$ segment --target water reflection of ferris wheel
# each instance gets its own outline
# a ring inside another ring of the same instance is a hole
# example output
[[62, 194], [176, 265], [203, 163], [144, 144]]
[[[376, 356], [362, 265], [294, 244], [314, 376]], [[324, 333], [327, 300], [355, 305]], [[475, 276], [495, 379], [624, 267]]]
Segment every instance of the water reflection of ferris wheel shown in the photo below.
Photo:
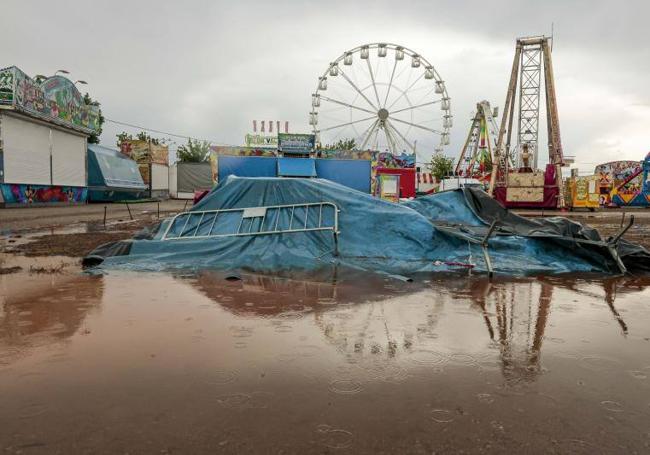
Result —
[[410, 154], [419, 150], [442, 151], [442, 146], [449, 144], [449, 130], [452, 125], [450, 100], [444, 82], [432, 64], [423, 57], [410, 49], [393, 44], [374, 43], [357, 47], [345, 52], [330, 64], [319, 79], [316, 91], [312, 95], [312, 107], [309, 120], [318, 141], [324, 147], [340, 140], [355, 139], [357, 149], [371, 149], [396, 153], [406, 152]]

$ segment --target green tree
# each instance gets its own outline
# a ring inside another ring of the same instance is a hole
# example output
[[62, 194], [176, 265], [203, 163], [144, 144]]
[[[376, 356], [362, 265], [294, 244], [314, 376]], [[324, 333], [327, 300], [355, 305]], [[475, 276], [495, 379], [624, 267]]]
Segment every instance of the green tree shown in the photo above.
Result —
[[355, 150], [357, 146], [356, 141], [355, 139], [351, 138], [347, 139], [342, 139], [337, 142], [334, 147], [335, 149], [344, 150]]
[[179, 146], [177, 150], [177, 156], [180, 162], [190, 162], [199, 163], [208, 161], [210, 150], [210, 144], [206, 141], [188, 139], [188, 144]]
[[133, 136], [132, 135], [125, 132], [123, 132], [116, 135], [117, 139], [116, 143], [118, 147], [121, 147], [122, 143], [133, 140]]
[[[100, 141], [99, 138], [103, 130], [103, 126], [105, 119], [102, 113], [101, 109], [99, 109], [98, 124], [98, 130], [90, 135], [88, 139], [88, 143], [93, 144], [99, 144]], [[84, 104], [99, 107], [100, 103], [94, 100], [90, 97], [88, 93], [85, 93], [83, 100]]]
[[357, 147], [356, 140], [352, 138], [346, 139], [341, 139], [333, 144], [327, 144], [322, 147], [318, 147], [328, 150], [356, 150]]
[[435, 153], [432, 157], [430, 166], [432, 175], [439, 181], [448, 176], [452, 174], [454, 166], [454, 160], [439, 153]]
[[117, 146], [120, 147], [122, 143], [128, 141], [139, 140], [149, 142], [154, 145], [166, 144], [168, 139], [162, 139], [151, 137], [147, 132], [143, 131], [136, 134], [135, 139], [132, 134], [123, 132], [116, 135], [117, 139]]
[[166, 141], [163, 139], [158, 139], [150, 136], [147, 132], [143, 131], [141, 131], [136, 135], [136, 139], [142, 141], [150, 142], [151, 144], [156, 145], [164, 144]]

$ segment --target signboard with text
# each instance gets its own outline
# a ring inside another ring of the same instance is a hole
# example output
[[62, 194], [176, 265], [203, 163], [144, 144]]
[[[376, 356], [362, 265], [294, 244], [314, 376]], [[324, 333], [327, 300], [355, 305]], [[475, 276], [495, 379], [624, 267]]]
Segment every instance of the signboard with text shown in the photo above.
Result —
[[278, 136], [268, 136], [261, 134], [245, 134], [245, 145], [249, 147], [256, 147], [254, 146], [262, 147], [277, 148], [278, 142]]
[[16, 66], [0, 69], [0, 104], [11, 106], [15, 110], [26, 112], [42, 120], [57, 123], [63, 126], [79, 128], [87, 134], [99, 131], [99, 105], [88, 104], [73, 82], [65, 77], [58, 75], [43, 79], [32, 79]]
[[278, 133], [278, 150], [285, 154], [308, 154], [313, 151], [315, 143], [315, 134], [304, 134]]

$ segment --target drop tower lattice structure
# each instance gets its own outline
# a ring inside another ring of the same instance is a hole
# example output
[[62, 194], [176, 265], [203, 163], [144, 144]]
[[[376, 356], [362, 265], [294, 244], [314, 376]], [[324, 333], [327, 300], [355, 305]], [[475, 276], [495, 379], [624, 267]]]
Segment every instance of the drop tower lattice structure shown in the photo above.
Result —
[[[538, 142], [539, 136], [539, 119], [541, 92], [542, 87], [541, 80], [543, 74], [547, 130], [549, 163], [555, 166], [555, 182], [558, 188], [558, 208], [564, 208], [564, 192], [561, 169], [564, 164], [564, 157], [562, 148], [556, 95], [551, 53], [551, 38], [543, 36], [521, 38], [517, 39], [516, 48], [496, 148], [496, 164], [493, 168], [489, 190], [492, 195], [495, 187], [507, 187], [510, 161], [519, 166], [523, 163], [519, 152], [527, 148], [533, 168], [537, 168], [539, 152]], [[517, 121], [517, 142], [512, 146], [512, 137], [516, 103], [518, 104]]]

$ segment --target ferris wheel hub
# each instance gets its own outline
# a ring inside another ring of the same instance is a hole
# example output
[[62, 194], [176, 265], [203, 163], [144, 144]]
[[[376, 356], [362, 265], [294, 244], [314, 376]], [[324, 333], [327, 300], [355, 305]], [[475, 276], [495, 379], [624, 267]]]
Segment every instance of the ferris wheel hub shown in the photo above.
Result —
[[383, 108], [380, 108], [378, 112], [378, 116], [380, 120], [384, 121], [389, 117], [389, 113], [387, 109]]

